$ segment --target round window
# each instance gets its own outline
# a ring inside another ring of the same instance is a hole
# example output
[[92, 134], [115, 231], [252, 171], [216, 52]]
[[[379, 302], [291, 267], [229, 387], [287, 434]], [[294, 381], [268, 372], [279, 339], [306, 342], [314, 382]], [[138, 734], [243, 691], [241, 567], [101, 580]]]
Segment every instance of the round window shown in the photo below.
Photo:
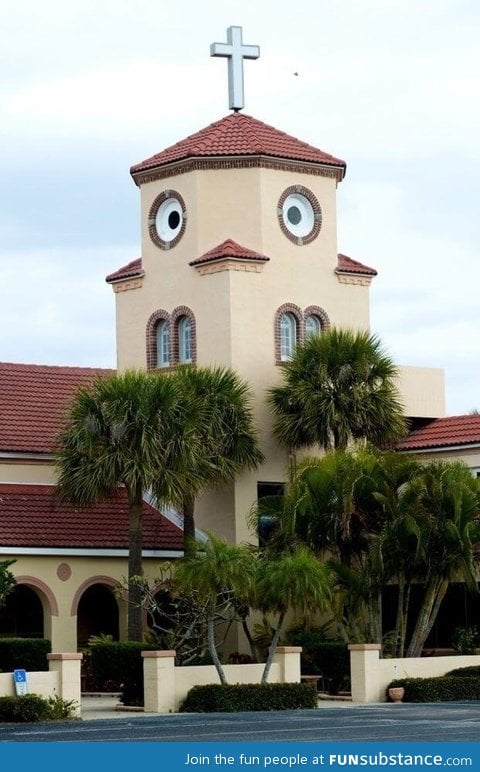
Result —
[[165, 249], [169, 249], [177, 244], [183, 234], [185, 228], [186, 214], [184, 201], [180, 195], [173, 191], [165, 191], [156, 198], [151, 208], [149, 216], [149, 229], [152, 240], [159, 246]]
[[286, 189], [279, 202], [278, 213], [281, 227], [287, 237], [296, 243], [301, 245], [309, 242], [317, 236], [321, 226], [321, 211], [319, 203], [312, 192], [301, 186]]

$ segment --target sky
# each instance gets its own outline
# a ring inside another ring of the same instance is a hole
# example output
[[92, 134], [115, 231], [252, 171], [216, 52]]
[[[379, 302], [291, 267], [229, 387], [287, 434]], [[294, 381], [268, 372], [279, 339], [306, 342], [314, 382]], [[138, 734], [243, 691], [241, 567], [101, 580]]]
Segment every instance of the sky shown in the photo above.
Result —
[[115, 297], [104, 276], [140, 255], [140, 195], [130, 176], [129, 167], [229, 113], [226, 60], [209, 57], [210, 43], [225, 41], [227, 26], [242, 26], [244, 44], [260, 45], [260, 60], [245, 62], [245, 112], [346, 161], [348, 174], [338, 189], [338, 251], [378, 269], [371, 290], [371, 328], [398, 364], [444, 367], [448, 414], [462, 414], [480, 407], [480, 45], [480, 2], [474, 0], [186, 0], [181, 3], [154, 0], [0, 0], [0, 361], [115, 367]]

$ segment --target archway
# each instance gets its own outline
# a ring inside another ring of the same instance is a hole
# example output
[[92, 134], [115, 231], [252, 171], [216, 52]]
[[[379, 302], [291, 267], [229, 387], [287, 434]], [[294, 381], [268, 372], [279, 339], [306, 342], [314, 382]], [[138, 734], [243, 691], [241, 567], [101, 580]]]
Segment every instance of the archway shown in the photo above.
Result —
[[87, 646], [89, 638], [94, 635], [111, 635], [114, 640], [119, 640], [119, 612], [118, 603], [111, 587], [103, 584], [93, 584], [83, 592], [78, 603], [77, 618], [77, 640], [79, 648]]
[[44, 611], [42, 601], [36, 591], [30, 587], [22, 584], [17, 584], [13, 590], [7, 597], [5, 606], [0, 609], [0, 636], [5, 637], [44, 638]]

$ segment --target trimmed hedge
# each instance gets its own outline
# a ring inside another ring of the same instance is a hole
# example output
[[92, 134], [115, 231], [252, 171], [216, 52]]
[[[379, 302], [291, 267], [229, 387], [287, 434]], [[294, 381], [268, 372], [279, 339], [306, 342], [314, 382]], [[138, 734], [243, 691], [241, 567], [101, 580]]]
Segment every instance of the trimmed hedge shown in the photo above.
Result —
[[124, 705], [137, 706], [142, 706], [144, 702], [143, 660], [141, 656], [141, 650], [155, 650], [156, 646], [146, 645], [145, 643], [128, 641], [129, 642], [100, 642], [93, 645], [90, 650], [90, 665], [95, 680], [99, 685], [108, 682], [116, 682], [121, 685], [122, 694], [120, 698]]
[[317, 702], [316, 690], [311, 684], [299, 683], [274, 683], [272, 684], [241, 684], [229, 685], [213, 684], [193, 687], [189, 692], [179, 708], [179, 712], [229, 712], [252, 711], [268, 711], [294, 709], [316, 708]]
[[49, 667], [47, 658], [47, 654], [51, 652], [51, 642], [45, 639], [27, 638], [4, 638], [0, 640], [0, 672], [12, 672], [16, 669], [24, 669], [28, 671], [48, 671]]
[[480, 700], [480, 678], [445, 675], [440, 677], [424, 678], [411, 678], [397, 679], [391, 682], [387, 688], [400, 686], [404, 686], [405, 692], [403, 702], [412, 702], [419, 703], [453, 701]]
[[445, 676], [465, 677], [469, 677], [480, 678], [480, 666], [470, 666], [468, 667], [458, 668], [448, 672]]

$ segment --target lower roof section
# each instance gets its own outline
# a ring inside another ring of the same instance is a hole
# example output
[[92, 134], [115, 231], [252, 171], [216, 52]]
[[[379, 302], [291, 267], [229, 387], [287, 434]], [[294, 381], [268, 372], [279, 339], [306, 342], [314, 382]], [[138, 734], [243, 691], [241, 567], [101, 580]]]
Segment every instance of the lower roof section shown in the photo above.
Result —
[[[113, 554], [112, 549], [119, 554], [127, 553], [129, 543], [128, 536], [129, 514], [125, 488], [118, 488], [113, 496], [103, 502], [87, 508], [81, 508], [60, 500], [57, 487], [50, 485], [0, 483], [0, 548], [6, 555], [5, 549], [37, 548], [46, 554], [59, 554], [51, 551], [62, 550], [64, 554], [88, 550], [93, 554]], [[183, 550], [183, 533], [180, 527], [144, 500], [143, 511], [143, 549], [149, 553], [166, 552], [170, 553]]]

